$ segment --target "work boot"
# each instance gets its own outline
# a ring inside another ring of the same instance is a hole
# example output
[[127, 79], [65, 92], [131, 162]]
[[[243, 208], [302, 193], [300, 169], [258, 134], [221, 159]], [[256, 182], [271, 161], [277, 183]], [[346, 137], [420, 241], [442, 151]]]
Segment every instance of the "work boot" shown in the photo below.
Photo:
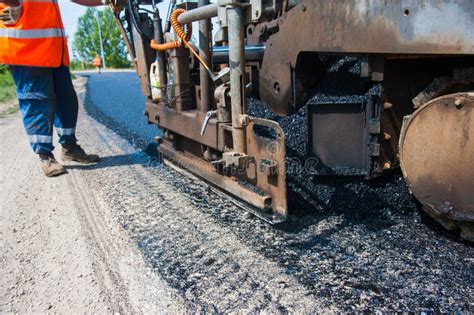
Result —
[[47, 177], [51, 177], [58, 176], [62, 174], [66, 173], [66, 171], [62, 165], [57, 162], [53, 154], [51, 153], [43, 154], [45, 153], [41, 153], [39, 154], [41, 165], [41, 167], [44, 173]]
[[73, 161], [85, 164], [90, 164], [97, 163], [99, 160], [99, 156], [94, 154], [87, 154], [79, 145], [75, 144], [65, 144], [63, 145], [62, 146], [61, 155], [61, 159], [64, 161]]

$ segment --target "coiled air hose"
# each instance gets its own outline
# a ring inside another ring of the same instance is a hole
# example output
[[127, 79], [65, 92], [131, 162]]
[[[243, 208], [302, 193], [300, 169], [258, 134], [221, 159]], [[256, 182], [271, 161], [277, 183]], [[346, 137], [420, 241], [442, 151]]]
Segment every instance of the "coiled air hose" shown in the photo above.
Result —
[[176, 48], [181, 47], [183, 42], [187, 42], [191, 39], [192, 33], [192, 22], [185, 25], [186, 31], [184, 28], [178, 21], [178, 16], [187, 10], [181, 9], [177, 9], [171, 14], [170, 19], [171, 25], [179, 40], [172, 42], [165, 43], [161, 44], [156, 43], [153, 39], [151, 42], [151, 48], [156, 50], [163, 51]]
[[187, 11], [183, 9], [177, 9], [173, 11], [170, 17], [171, 26], [172, 26], [175, 33], [179, 39], [177, 41], [159, 44], [152, 40], [150, 46], [156, 50], [163, 51], [180, 47], [184, 44], [193, 54], [205, 68], [211, 77], [212, 79], [214, 76], [206, 63], [202, 59], [192, 46], [188, 43], [192, 35], [192, 23], [185, 24], [184, 28], [178, 21], [178, 16]]

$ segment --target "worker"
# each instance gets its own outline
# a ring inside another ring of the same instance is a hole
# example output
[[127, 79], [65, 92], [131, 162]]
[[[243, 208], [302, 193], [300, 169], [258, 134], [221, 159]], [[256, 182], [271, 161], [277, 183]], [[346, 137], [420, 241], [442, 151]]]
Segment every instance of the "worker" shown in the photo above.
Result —
[[99, 55], [95, 55], [97, 56], [93, 59], [93, 66], [96, 67], [98, 74], [101, 74], [102, 63], [102, 59]]
[[[53, 154], [52, 138], [53, 134], [53, 124], [56, 129], [61, 147], [61, 161], [73, 161], [86, 164], [98, 163], [99, 159], [98, 155], [86, 153], [77, 142], [76, 135], [76, 124], [78, 116], [78, 102], [68, 66], [70, 62], [68, 52], [67, 41], [61, 17], [58, 0], [40, 1], [36, 0], [0, 0], [0, 64], [7, 64], [15, 81], [20, 110], [28, 138], [34, 152], [38, 154], [44, 174], [49, 177], [56, 176], [66, 173], [64, 167], [58, 163]], [[102, 5], [104, 0], [72, 0], [72, 2], [87, 6], [93, 6]]]

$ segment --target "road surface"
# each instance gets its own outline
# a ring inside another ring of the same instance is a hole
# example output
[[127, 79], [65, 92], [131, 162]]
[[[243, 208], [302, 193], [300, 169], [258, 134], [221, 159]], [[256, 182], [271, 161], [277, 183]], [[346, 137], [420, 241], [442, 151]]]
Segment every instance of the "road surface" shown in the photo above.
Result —
[[[182, 175], [166, 166], [150, 152], [148, 144], [157, 129], [144, 123], [143, 100], [138, 93], [138, 82], [133, 73], [107, 73], [100, 75], [89, 73], [88, 91], [82, 97], [78, 137], [86, 149], [101, 154], [102, 162], [95, 166], [67, 165], [68, 175], [54, 179], [43, 178], [16, 116], [0, 119], [0, 135], [6, 142], [0, 149], [2, 179], [0, 189], [2, 234], [0, 311], [95, 311], [142, 312], [182, 310], [220, 312], [234, 311], [303, 312], [382, 310], [473, 311], [474, 251], [472, 246], [424, 222], [416, 210], [403, 203], [409, 196], [393, 182], [402, 180], [395, 176], [392, 182], [380, 182], [369, 188], [348, 181], [341, 191], [335, 191], [334, 198], [340, 200], [336, 209], [328, 212], [302, 208], [286, 227], [274, 228], [248, 214], [214, 193], [202, 182]], [[360, 208], [345, 208], [344, 198], [359, 198]], [[389, 200], [380, 194], [392, 191]], [[334, 188], [327, 182], [327, 191]]]
[[[125, 126], [126, 129], [123, 135], [130, 139], [132, 133], [147, 142], [152, 142], [154, 137], [160, 132], [156, 126], [147, 124], [144, 114], [144, 109], [145, 97], [141, 94], [140, 83], [135, 71], [128, 71], [110, 72], [104, 71], [101, 75], [91, 72], [83, 73], [89, 79], [88, 83], [90, 87], [87, 96], [87, 101], [91, 101], [95, 107], [90, 110], [98, 109], [106, 116], [112, 118], [107, 122], [118, 131]], [[104, 115], [100, 118], [105, 119]]]
[[[93, 173], [101, 173], [101, 167], [114, 168], [126, 152], [134, 152], [122, 139], [112, 133], [106, 128], [87, 117], [81, 110], [80, 125], [82, 129], [79, 134], [85, 148], [100, 153], [104, 162], [96, 168], [68, 165], [68, 175], [55, 178], [45, 178], [39, 167], [38, 159], [31, 151], [18, 114], [0, 118], [0, 135], [3, 139], [0, 154], [0, 224], [1, 247], [0, 252], [0, 313], [43, 313], [47, 312], [62, 313], [123, 313], [177, 311], [184, 307], [176, 291], [151, 272], [134, 244], [118, 223], [112, 208], [105, 203], [100, 188], [103, 184], [89, 180], [100, 178]], [[80, 99], [84, 99], [84, 82], [79, 85]], [[99, 140], [103, 145], [97, 146]]]

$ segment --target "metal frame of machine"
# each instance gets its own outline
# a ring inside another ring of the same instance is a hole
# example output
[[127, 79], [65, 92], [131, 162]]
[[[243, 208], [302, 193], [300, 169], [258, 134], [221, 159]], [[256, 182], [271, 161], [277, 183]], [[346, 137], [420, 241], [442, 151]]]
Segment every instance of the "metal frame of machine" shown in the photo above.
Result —
[[[148, 121], [161, 127], [165, 133], [158, 138], [160, 152], [211, 183], [255, 207], [260, 216], [272, 222], [282, 222], [288, 214], [285, 161], [286, 156], [285, 133], [277, 122], [247, 115], [247, 97], [251, 93], [278, 115], [291, 115], [307, 104], [310, 93], [328, 72], [326, 60], [335, 56], [355, 56], [358, 61], [362, 95], [360, 102], [329, 101], [319, 102], [309, 110], [309, 155], [317, 157], [326, 170], [325, 175], [362, 175], [368, 178], [380, 175], [400, 165], [400, 137], [404, 138], [404, 120], [424, 104], [438, 97], [452, 93], [472, 91], [474, 58], [474, 5], [471, 0], [402, 0], [396, 1], [362, 0], [247, 0], [219, 0], [212, 4], [204, 0], [171, 4], [173, 13], [164, 28], [154, 1], [127, 0], [124, 15], [117, 14], [118, 21], [142, 82], [142, 90], [147, 99], [144, 111]], [[472, 225], [474, 200], [461, 189], [459, 194], [441, 194], [451, 207], [449, 211], [437, 205], [428, 205], [424, 196], [416, 196], [436, 216], [462, 223], [454, 226]], [[468, 155], [473, 151], [474, 125], [466, 120]], [[474, 172], [467, 169], [470, 156], [457, 167], [466, 167], [463, 182], [474, 185]], [[199, 22], [199, 45], [189, 43], [192, 22]], [[419, 178], [415, 170], [404, 175], [413, 191]], [[142, 4], [153, 4], [153, 17], [139, 10]], [[210, 19], [215, 19], [218, 28], [213, 39]], [[150, 86], [150, 78], [156, 76], [160, 86]], [[150, 65], [156, 61], [158, 73], [150, 73]], [[159, 89], [160, 97], [153, 97], [153, 89]], [[471, 101], [465, 101], [466, 109], [471, 107]], [[415, 162], [406, 160], [401, 163], [407, 165]], [[470, 99], [472, 94], [465, 94], [463, 98]]]

